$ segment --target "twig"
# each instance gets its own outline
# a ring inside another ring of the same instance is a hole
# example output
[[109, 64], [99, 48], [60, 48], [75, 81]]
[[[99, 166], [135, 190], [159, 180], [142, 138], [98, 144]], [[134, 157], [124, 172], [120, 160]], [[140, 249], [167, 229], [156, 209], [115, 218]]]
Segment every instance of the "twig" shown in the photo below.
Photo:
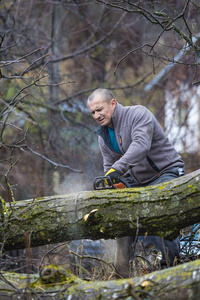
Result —
[[114, 269], [113, 263], [111, 262], [107, 262], [104, 260], [98, 257], [87, 255], [80, 255], [77, 253], [71, 250], [69, 250], [69, 253], [72, 254], [81, 259], [93, 259], [104, 263], [113, 269]]
[[1, 121], [0, 122], [1, 123], [5, 123], [5, 125], [8, 125], [17, 129], [21, 131], [23, 131], [21, 128], [13, 124], [7, 122]]
[[[71, 167], [67, 165], [60, 164], [55, 162], [43, 155], [35, 151], [25, 144], [23, 145], [19, 145], [19, 143], [14, 145], [10, 144], [8, 144], [0, 143], [0, 146], [5, 147], [12, 147], [13, 149], [18, 148], [22, 151], [24, 152], [24, 149], [26, 149], [30, 152], [37, 156], [42, 158], [43, 159], [47, 161], [56, 167], [66, 168], [70, 170], [78, 173], [82, 173], [82, 170], [79, 170]], [[22, 140], [21, 141], [21, 142], [25, 140], [24, 139]]]
[[36, 83], [35, 85], [40, 87], [51, 86], [58, 86], [70, 83], [76, 83], [76, 81], [64, 81], [66, 82], [62, 82], [53, 84], [48, 83], [44, 84], [38, 84]]
[[68, 244], [68, 242], [65, 242], [61, 244], [55, 246], [47, 252], [45, 254], [42, 258], [39, 266], [39, 273], [41, 269], [41, 267], [42, 265], [46, 256], [51, 252], [57, 248], [58, 248], [64, 245]]
[[26, 68], [24, 70], [21, 74], [20, 76], [22, 77], [27, 71], [31, 66], [40, 60], [50, 55], [48, 54], [46, 54], [42, 56], [35, 60]]
[[27, 54], [26, 54], [23, 56], [14, 60], [10, 61], [0, 61], [0, 63], [3, 65], [0, 65], [0, 67], [3, 67], [8, 66], [14, 63], [18, 63], [20, 62], [27, 57], [43, 49], [44, 48], [39, 48], [35, 50], [34, 50], [31, 52]]
[[82, 173], [82, 170], [75, 169], [69, 166], [61, 164], [59, 164], [53, 161], [41, 154], [28, 147], [27, 145], [20, 146], [23, 148], [23, 147], [25, 148], [32, 153], [42, 158], [50, 163], [56, 167], [60, 167], [69, 169], [70, 170], [78, 173]]

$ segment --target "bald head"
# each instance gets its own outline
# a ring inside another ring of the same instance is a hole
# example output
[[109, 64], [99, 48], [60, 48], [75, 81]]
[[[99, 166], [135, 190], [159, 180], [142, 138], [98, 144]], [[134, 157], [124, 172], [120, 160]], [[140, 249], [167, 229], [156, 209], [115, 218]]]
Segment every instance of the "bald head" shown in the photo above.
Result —
[[105, 102], [110, 103], [111, 100], [114, 99], [114, 95], [113, 94], [110, 90], [101, 88], [97, 89], [88, 97], [88, 102], [92, 101], [96, 98], [101, 98], [102, 100], [103, 101], [107, 101]]

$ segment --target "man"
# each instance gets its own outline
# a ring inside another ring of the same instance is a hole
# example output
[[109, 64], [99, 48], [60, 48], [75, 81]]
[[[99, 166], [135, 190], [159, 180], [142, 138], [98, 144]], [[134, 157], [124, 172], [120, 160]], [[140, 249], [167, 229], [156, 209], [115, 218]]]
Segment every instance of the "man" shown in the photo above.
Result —
[[[88, 106], [94, 118], [100, 126], [96, 131], [99, 136], [99, 145], [103, 158], [104, 171], [106, 176], [109, 175], [113, 183], [119, 183], [121, 175], [127, 179], [132, 187], [139, 187], [158, 184], [162, 182], [166, 182], [185, 174], [184, 169], [184, 162], [170, 143], [164, 132], [156, 119], [148, 109], [140, 105], [125, 107], [120, 104], [116, 101], [112, 92], [106, 89], [97, 89], [88, 97]], [[147, 242], [144, 238], [144, 244], [148, 246], [151, 241], [162, 253], [162, 264], [166, 266], [167, 260], [171, 266], [176, 255], [179, 256], [179, 238], [171, 242], [158, 237], [149, 237]], [[121, 255], [116, 261], [116, 267], [120, 273], [124, 276], [130, 260], [132, 256], [131, 250], [134, 237], [126, 237], [117, 240], [117, 254]], [[124, 267], [124, 272], [121, 268]]]

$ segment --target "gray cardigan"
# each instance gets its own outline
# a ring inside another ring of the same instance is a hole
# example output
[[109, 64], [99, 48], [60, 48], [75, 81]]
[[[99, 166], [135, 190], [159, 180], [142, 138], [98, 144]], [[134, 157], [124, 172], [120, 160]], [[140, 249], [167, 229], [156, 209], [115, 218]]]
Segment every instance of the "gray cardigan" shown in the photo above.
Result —
[[138, 105], [128, 107], [124, 107], [120, 104], [118, 102], [115, 111], [112, 117], [112, 121], [117, 142], [122, 155], [121, 155], [113, 150], [110, 144], [106, 126], [99, 126], [96, 132], [99, 136], [99, 145], [103, 158], [104, 170], [105, 174], [111, 167], [113, 168], [125, 176], [132, 176], [134, 180], [140, 184], [147, 184], [155, 179], [159, 176], [159, 173], [175, 166], [183, 167], [184, 163], [183, 161], [169, 141], [160, 125], [154, 116], [146, 107]]

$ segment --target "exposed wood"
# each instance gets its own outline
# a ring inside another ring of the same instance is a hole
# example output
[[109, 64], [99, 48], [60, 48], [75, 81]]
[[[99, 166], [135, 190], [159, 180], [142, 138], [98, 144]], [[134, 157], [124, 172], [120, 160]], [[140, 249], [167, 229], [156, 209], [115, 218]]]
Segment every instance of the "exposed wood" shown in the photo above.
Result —
[[137, 219], [139, 226], [139, 235], [143, 235], [146, 233], [172, 239], [178, 235], [180, 229], [196, 223], [200, 221], [200, 170], [199, 170], [184, 176], [170, 182], [155, 186], [143, 188], [138, 188], [119, 190], [114, 190], [92, 191], [27, 200], [9, 204], [5, 207], [2, 202], [1, 224], [0, 231], [0, 242], [5, 244], [5, 249], [16, 249], [25, 247], [27, 236], [28, 234], [31, 242], [31, 247], [61, 242], [69, 240], [82, 239], [86, 238], [95, 240], [103, 238], [104, 239], [130, 235], [134, 234], [137, 229]]
[[0, 295], [1, 299], [10, 299], [11, 296], [13, 300], [26, 295], [26, 299], [44, 299], [72, 299], [142, 299], [174, 299], [178, 300], [193, 299], [195, 300], [200, 298], [200, 260], [196, 260], [196, 261], [148, 274], [141, 277], [119, 280], [92, 282], [83, 281], [64, 269], [54, 266], [47, 266], [40, 274], [31, 275], [12, 273], [3, 273], [0, 283]]

